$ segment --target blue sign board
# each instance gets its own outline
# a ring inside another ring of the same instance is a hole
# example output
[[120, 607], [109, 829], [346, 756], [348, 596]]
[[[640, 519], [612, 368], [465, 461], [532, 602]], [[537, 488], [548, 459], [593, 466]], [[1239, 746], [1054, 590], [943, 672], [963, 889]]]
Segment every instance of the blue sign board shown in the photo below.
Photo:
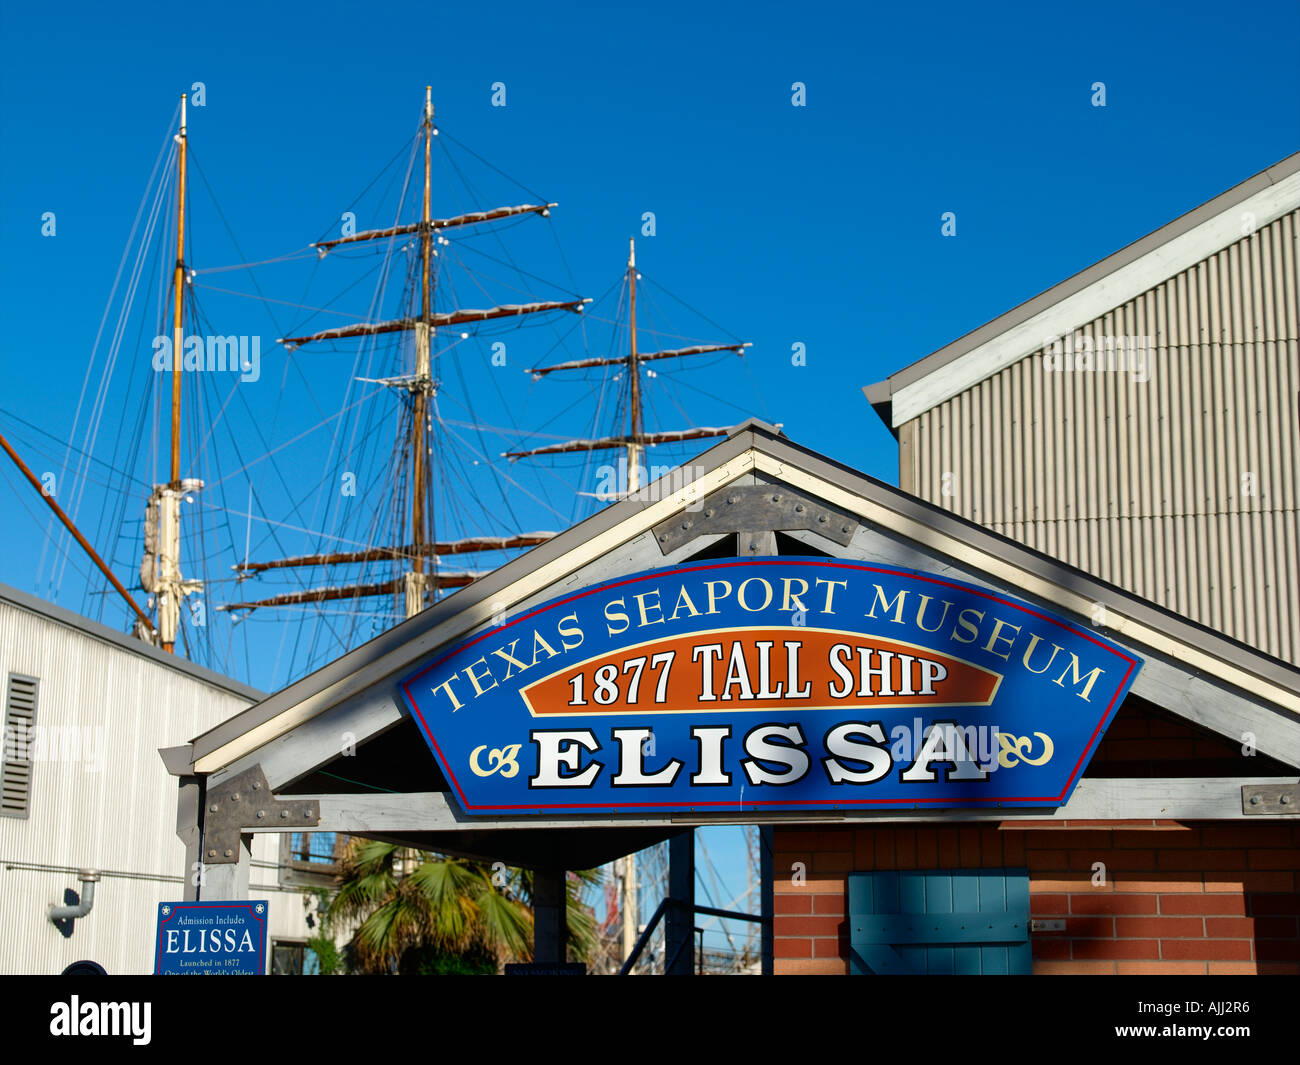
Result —
[[197, 901], [160, 903], [158, 908], [155, 975], [211, 974], [242, 975], [262, 975], [265, 970], [268, 905], [265, 900], [243, 900], [239, 901]]
[[1055, 807], [1064, 804], [1143, 663], [1093, 629], [1001, 594], [941, 576], [874, 564], [801, 557], [726, 560], [667, 568], [605, 582], [530, 609], [438, 656], [400, 684], [400, 691], [465, 813], [475, 815], [830, 809], [933, 808], [990, 805]]

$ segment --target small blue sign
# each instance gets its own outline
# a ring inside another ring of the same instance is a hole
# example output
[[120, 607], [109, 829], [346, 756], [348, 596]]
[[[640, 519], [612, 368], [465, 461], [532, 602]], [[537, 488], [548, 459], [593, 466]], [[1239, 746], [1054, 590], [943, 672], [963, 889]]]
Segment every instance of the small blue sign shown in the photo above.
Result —
[[265, 971], [268, 905], [266, 900], [161, 902], [158, 910], [155, 975], [262, 975]]
[[683, 565], [617, 578], [532, 608], [430, 659], [399, 688], [463, 810], [471, 815], [547, 813], [932, 808], [990, 805], [1055, 807], [1065, 804], [1143, 661], [1093, 627], [1000, 593], [936, 574], [843, 560], [775, 557]]

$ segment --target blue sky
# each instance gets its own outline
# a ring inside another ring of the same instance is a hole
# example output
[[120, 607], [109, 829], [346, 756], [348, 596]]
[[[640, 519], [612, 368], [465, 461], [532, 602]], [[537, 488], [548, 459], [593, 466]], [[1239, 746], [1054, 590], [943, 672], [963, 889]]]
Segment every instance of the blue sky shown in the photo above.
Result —
[[[469, 5], [228, 5], [199, 9], [138, 5], [123, 13], [80, 3], [49, 13], [5, 8], [0, 222], [0, 424], [23, 437], [32, 465], [60, 473], [91, 350], [134, 215], [181, 91], [203, 82], [206, 106], [191, 109], [190, 145], [203, 179], [192, 176], [191, 263], [201, 269], [286, 256], [322, 235], [416, 129], [424, 84], [433, 83], [439, 126], [521, 183], [562, 204], [539, 233], [517, 229], [519, 264], [567, 290], [596, 296], [618, 280], [632, 235], [644, 274], [735, 336], [755, 342], [743, 374], [727, 359], [674, 371], [680, 410], [663, 398], [657, 425], [723, 424], [751, 413], [782, 423], [792, 438], [887, 480], [897, 473], [894, 441], [865, 404], [859, 388], [908, 364], [1283, 157], [1296, 148], [1300, 89], [1288, 49], [1300, 24], [1294, 3], [1227, 10], [1218, 5], [1094, 4], [1072, 10], [921, 5], [875, 10], [855, 5], [664, 5], [648, 13], [581, 4], [543, 8], [499, 3], [486, 12]], [[263, 336], [269, 346], [255, 411], [262, 439], [242, 438], [245, 460], [306, 430], [342, 404], [350, 362], [288, 362], [272, 340], [302, 315], [210, 290], [200, 293], [218, 331]], [[80, 610], [95, 607], [70, 562], [56, 577], [40, 556], [47, 523], [32, 519], [7, 487], [0, 579]], [[586, 393], [561, 382], [511, 397], [508, 415], [480, 398], [475, 419], [583, 435], [584, 425], [559, 413]], [[343, 270], [304, 300], [309, 265], [256, 281], [267, 298], [308, 303], [346, 287]], [[291, 524], [322, 531], [329, 514], [288, 505], [293, 489], [267, 481], [253, 510]], [[273, 665], [228, 647], [215, 660], [270, 686], [307, 661], [283, 651]], [[662, 296], [664, 328], [707, 341], [719, 332]], [[553, 349], [554, 329], [516, 362], [583, 354], [580, 337]], [[551, 504], [569, 476], [590, 492], [593, 471], [569, 464], [548, 473]], [[556, 505], [520, 523], [555, 529], [586, 512]], [[249, 512], [244, 481], [228, 477], [225, 512]], [[246, 272], [199, 278], [200, 283], [253, 293]], [[103, 428], [94, 454], [122, 469], [140, 457], [108, 451]], [[287, 537], [261, 543], [264, 556], [312, 548]], [[101, 544], [130, 577], [134, 548]], [[346, 309], [365, 313], [371, 292], [363, 281]], [[515, 187], [487, 183], [483, 195], [522, 198]], [[227, 540], [259, 539], [235, 517]], [[957, 236], [940, 235], [943, 212], [956, 213]], [[791, 366], [792, 344], [806, 345], [807, 366]], [[41, 236], [44, 212], [56, 213], [56, 236]], [[806, 85], [806, 107], [791, 106], [793, 83]], [[640, 236], [644, 212], [655, 212], [656, 235]], [[1095, 81], [1106, 83], [1106, 107], [1092, 106]], [[493, 84], [506, 85], [506, 107], [492, 106]], [[9, 414], [40, 425], [49, 438], [24, 429]]]
[[[1300, 86], [1294, 62], [1300, 10], [1295, 3], [1147, 3], [1056, 5], [673, 3], [626, 10], [605, 4], [291, 4], [6, 6], [0, 14], [0, 243], [0, 425], [39, 473], [55, 473], [59, 497], [134, 588], [142, 494], [159, 470], [142, 374], [170, 252], [145, 259], [141, 289], [113, 376], [90, 358], [133, 220], [181, 92], [202, 81], [206, 99], [190, 113], [193, 264], [204, 314], [214, 331], [264, 338], [262, 378], [231, 399], [205, 449], [202, 425], [187, 428], [188, 473], [206, 478], [212, 601], [238, 599], [228, 566], [246, 550], [254, 557], [323, 549], [356, 539], [382, 505], [374, 476], [363, 484], [370, 511], [348, 514], [334, 487], [342, 442], [373, 431], [382, 443], [386, 414], [312, 428], [360, 395], [358, 363], [343, 349], [287, 357], [272, 341], [290, 327], [324, 328], [340, 322], [291, 304], [367, 312], [375, 285], [347, 271], [373, 265], [299, 257], [250, 272], [215, 268], [288, 256], [337, 228], [342, 213], [416, 132], [425, 84], [433, 84], [439, 127], [477, 155], [455, 153], [488, 205], [529, 199], [477, 157], [562, 205], [549, 220], [502, 230], [502, 244], [465, 244], [464, 261], [519, 279], [479, 253], [505, 246], [545, 296], [564, 291], [595, 297], [617, 285], [631, 235], [649, 286], [644, 321], [668, 335], [753, 341], [743, 372], [731, 356], [669, 370], [652, 384], [650, 427], [729, 424], [751, 414], [781, 423], [793, 439], [885, 480], [896, 480], [897, 447], [859, 391], [1297, 150]], [[498, 451], [590, 432], [600, 381], [528, 383], [523, 366], [608, 351], [614, 307], [607, 304], [576, 333], [566, 321], [528, 333], [482, 332], [457, 349], [465, 368], [447, 367], [443, 417], [510, 428], [505, 434], [465, 433], [464, 497], [504, 486], [509, 500], [487, 510], [522, 527], [558, 529], [594, 510], [595, 467], [576, 461], [506, 466]], [[77, 554], [60, 565], [43, 509], [7, 464], [0, 479], [0, 580], [124, 628], [125, 615]], [[238, 627], [221, 620], [199, 657], [267, 689], [333, 656], [332, 639], [364, 639], [379, 623], [343, 631], [317, 619], [259, 614]], [[380, 186], [358, 202], [358, 226], [386, 225], [396, 206]], [[438, 533], [491, 531], [451, 499]], [[434, 214], [464, 209], [473, 198], [449, 178]], [[510, 346], [510, 374], [493, 376], [486, 358], [495, 337]], [[68, 444], [96, 456], [84, 485], [65, 463]], [[106, 410], [92, 449], [83, 412], [102, 391]], [[956, 213], [956, 236], [941, 236], [943, 212]], [[806, 346], [807, 366], [791, 365], [792, 345]], [[695, 452], [681, 447], [654, 461], [683, 461]], [[804, 83], [806, 106], [792, 106], [793, 83]], [[655, 235], [641, 236], [645, 211], [655, 213]], [[1105, 83], [1105, 107], [1093, 106], [1095, 82]], [[56, 218], [55, 236], [41, 234], [46, 211]], [[505, 106], [492, 106], [494, 84], [505, 85]]]

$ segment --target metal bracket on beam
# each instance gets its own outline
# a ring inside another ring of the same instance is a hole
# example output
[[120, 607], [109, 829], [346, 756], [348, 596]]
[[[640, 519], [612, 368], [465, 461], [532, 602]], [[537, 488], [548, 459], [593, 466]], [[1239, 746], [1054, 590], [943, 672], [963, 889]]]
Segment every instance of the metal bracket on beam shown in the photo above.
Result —
[[1244, 816], [1294, 816], [1300, 814], [1300, 782], [1281, 785], [1247, 785], [1242, 787], [1242, 810]]
[[[714, 493], [688, 510], [655, 526], [653, 532], [662, 553], [666, 555], [699, 536], [738, 534], [742, 537], [742, 554], [747, 545], [743, 539], [746, 534], [754, 535], [797, 530], [817, 533], [842, 546], [849, 544], [860, 523], [859, 519], [784, 485], [731, 486]], [[770, 551], [774, 553], [775, 545], [771, 542]]]
[[244, 831], [271, 828], [310, 828], [320, 824], [319, 801], [310, 799], [282, 800], [274, 798], [262, 768], [258, 765], [239, 773], [208, 790], [204, 805], [203, 828], [203, 862], [210, 865], [238, 862], [241, 836]]

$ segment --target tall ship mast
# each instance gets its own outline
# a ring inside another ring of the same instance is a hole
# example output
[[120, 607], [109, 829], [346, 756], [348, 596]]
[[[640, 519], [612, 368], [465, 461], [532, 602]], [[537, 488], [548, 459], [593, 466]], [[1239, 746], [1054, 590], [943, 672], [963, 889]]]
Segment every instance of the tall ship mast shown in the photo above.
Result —
[[516, 217], [547, 216], [557, 203], [523, 203], [435, 218], [432, 211], [432, 144], [439, 131], [435, 127], [431, 88], [427, 86], [421, 129], [424, 168], [420, 218], [416, 222], [353, 233], [313, 244], [322, 257], [342, 248], [412, 237], [417, 245], [418, 298], [412, 312], [398, 318], [363, 322], [281, 339], [289, 353], [313, 344], [396, 333], [414, 336], [414, 372], [372, 381], [400, 396], [409, 409], [409, 502], [406, 541], [348, 551], [312, 553], [266, 561], [246, 561], [233, 567], [242, 579], [276, 570], [343, 566], [386, 561], [401, 564], [402, 573], [385, 581], [335, 585], [222, 604], [218, 610], [243, 611], [342, 600], [394, 597], [401, 616], [409, 618], [424, 609], [441, 591], [465, 586], [479, 575], [476, 571], [441, 569], [441, 558], [537, 546], [551, 537], [550, 531], [439, 540], [430, 535], [432, 430], [430, 410], [442, 383], [433, 373], [433, 345], [441, 330], [496, 320], [558, 312], [581, 313], [589, 298], [504, 304], [476, 309], [457, 307], [441, 312], [434, 311], [439, 245], [448, 243], [441, 233]]
[[136, 637], [161, 645], [162, 649], [173, 654], [184, 600], [203, 591], [203, 581], [184, 578], [181, 563], [181, 501], [204, 488], [201, 479], [181, 477], [181, 439], [185, 336], [185, 239], [187, 184], [187, 94], [181, 94], [179, 130], [175, 138], [177, 145], [177, 189], [176, 248], [172, 288], [172, 333], [170, 383], [170, 475], [167, 482], [153, 485], [145, 511], [144, 548], [139, 577], [157, 621], [152, 631], [140, 620], [135, 624]]
[[624, 386], [624, 397], [618, 408], [626, 410], [626, 430], [599, 438], [573, 439], [529, 449], [506, 451], [502, 456], [513, 460], [568, 453], [622, 450], [625, 456], [626, 474], [624, 486], [598, 497], [606, 501], [634, 494], [643, 488], [646, 449], [658, 445], [725, 436], [732, 430], [730, 426], [647, 430], [645, 426], [642, 391], [643, 364], [663, 360], [729, 352], [742, 356], [753, 343], [740, 341], [686, 346], [649, 351], [640, 351], [637, 318], [637, 285], [641, 278], [636, 265], [635, 239], [629, 239], [629, 252], [624, 281], [628, 312], [628, 353], [574, 360], [527, 370], [536, 380], [553, 373], [581, 371], [614, 366], [621, 370], [618, 379]]
[[[187, 390], [194, 401], [200, 393], [195, 384], [185, 387], [196, 337], [185, 337], [192, 273], [186, 261], [189, 187], [188, 94], [180, 94], [176, 132], [170, 135], [159, 155], [131, 231], [96, 341], [92, 346], [72, 432], [63, 436], [61, 473], [47, 471], [39, 482], [1, 434], [0, 444], [38, 490], [59, 521], [134, 614], [132, 630], [137, 638], [175, 654], [185, 600], [202, 595], [206, 582], [185, 576], [182, 564], [182, 502], [192, 502], [205, 483], [197, 477], [183, 477], [182, 416]], [[142, 525], [143, 555], [137, 555], [140, 587], [146, 592], [146, 612], [118, 578], [90, 541], [111, 539], [113, 526], [121, 543], [125, 505], [109, 505], [98, 516], [99, 528], [88, 538], [76, 522], [76, 513], [87, 500], [87, 484], [106, 488], [122, 497], [142, 484], [149, 487]], [[142, 348], [126, 360], [127, 396], [110, 395], [120, 352], [134, 350], [127, 337], [127, 321], [141, 294], [148, 301], [145, 264], [152, 249], [160, 258], [171, 222], [174, 226], [174, 255], [165, 269], [171, 283], [156, 290], [158, 314], [151, 358]], [[116, 425], [114, 459], [106, 462], [91, 451], [114, 403], [123, 415], [134, 406], [138, 413], [132, 433], [125, 418]], [[65, 566], [77, 563], [53, 528], [49, 526], [37, 576], [38, 582], [49, 554], [55, 594]], [[144, 416], [152, 406], [155, 411], [153, 465], [148, 482], [132, 472], [138, 458], [143, 460]], [[98, 350], [111, 309], [120, 300], [120, 314], [106, 352]], [[166, 433], [166, 481], [157, 478], [158, 444]], [[10, 412], [9, 416], [31, 432], [57, 440], [41, 426]], [[86, 447], [78, 450], [71, 441], [84, 414], [86, 421]], [[54, 498], [61, 479], [71, 515]], [[174, 184], [174, 214], [165, 209], [171, 180]], [[134, 405], [130, 389], [143, 385], [144, 396]], [[170, 319], [170, 329], [162, 332], [163, 317]], [[44, 461], [55, 465], [47, 449]], [[198, 603], [199, 626], [205, 625]], [[78, 457], [69, 470], [74, 451]]]

